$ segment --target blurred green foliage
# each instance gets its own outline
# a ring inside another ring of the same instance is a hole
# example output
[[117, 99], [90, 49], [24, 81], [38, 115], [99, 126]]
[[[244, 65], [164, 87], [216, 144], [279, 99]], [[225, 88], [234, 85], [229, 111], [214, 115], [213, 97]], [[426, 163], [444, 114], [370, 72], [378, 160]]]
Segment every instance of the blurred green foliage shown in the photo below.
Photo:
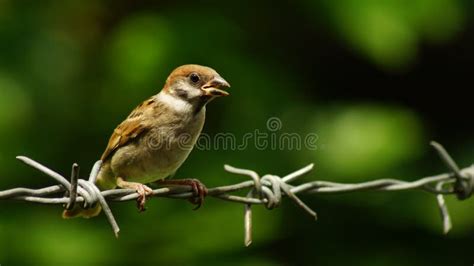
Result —
[[[472, 4], [467, 0], [425, 0], [257, 1], [214, 1], [192, 2], [156, 1], [26, 1], [0, 0], [0, 190], [17, 186], [38, 187], [53, 184], [50, 180], [16, 162], [14, 156], [21, 154], [27, 155], [62, 173], [69, 173], [72, 162], [79, 162], [83, 176], [100, 155], [112, 130], [138, 103], [159, 91], [170, 71], [181, 64], [194, 63], [212, 66], [232, 84], [230, 97], [209, 104], [205, 132], [212, 135], [221, 132], [234, 133], [238, 140], [247, 132], [264, 131], [268, 117], [279, 117], [284, 125], [279, 133], [318, 133], [317, 150], [260, 150], [251, 145], [245, 150], [195, 150], [176, 176], [199, 178], [209, 186], [229, 184], [241, 181], [240, 177], [224, 173], [223, 163], [281, 175], [314, 161], [317, 170], [305, 179], [356, 182], [383, 177], [409, 179], [445, 171], [435, 156], [427, 153], [429, 139], [436, 138], [448, 145], [463, 166], [474, 159], [473, 126], [463, 122], [471, 119], [466, 100], [456, 81], [473, 78], [465, 69], [472, 69]], [[43, 206], [14, 202], [0, 202], [0, 265], [116, 265], [137, 263], [175, 265], [383, 265], [417, 265], [472, 264], [472, 255], [457, 253], [471, 243], [474, 223], [471, 213], [473, 203], [448, 200], [455, 225], [451, 236], [443, 237], [434, 197], [415, 192], [303, 197], [319, 212], [320, 221], [315, 224], [289, 202], [273, 212], [257, 206], [254, 216], [254, 242], [252, 248], [244, 248], [242, 206], [210, 199], [195, 213], [187, 202], [165, 199], [149, 200], [147, 213], [137, 214], [134, 204], [113, 204], [112, 208], [122, 229], [121, 238], [116, 240], [103, 217], [90, 220], [61, 220], [59, 206]]]
[[323, 153], [314, 155], [321, 164], [326, 165], [331, 176], [356, 179], [355, 181], [361, 181], [366, 179], [367, 175], [372, 176], [389, 173], [393, 168], [402, 162], [416, 159], [422, 150], [426, 149], [425, 145], [421, 145], [423, 140], [420, 127], [421, 123], [413, 113], [395, 106], [381, 106], [366, 104], [360, 104], [353, 106], [336, 106], [329, 109], [326, 114], [322, 113], [315, 122], [319, 127], [320, 135], [325, 144]]
[[[432, 42], [441, 42], [451, 40], [453, 35], [461, 30], [465, 14], [460, 1], [450, 0], [345, 0], [341, 1], [322, 1], [322, 5], [326, 8], [335, 27], [346, 40], [353, 44], [354, 48], [367, 56], [376, 63], [387, 68], [396, 68], [405, 67], [416, 59], [419, 44], [425, 39]], [[312, 4], [318, 1], [307, 1]]]

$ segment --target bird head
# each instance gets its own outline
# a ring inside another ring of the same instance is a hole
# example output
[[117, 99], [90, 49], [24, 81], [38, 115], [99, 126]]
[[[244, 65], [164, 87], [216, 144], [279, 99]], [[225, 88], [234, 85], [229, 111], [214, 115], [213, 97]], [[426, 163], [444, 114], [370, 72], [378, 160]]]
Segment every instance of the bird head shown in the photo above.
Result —
[[229, 83], [220, 76], [214, 69], [204, 66], [190, 64], [188, 65], [184, 65], [174, 69], [167, 79], [167, 80], [162, 92], [174, 97], [184, 100], [192, 104], [198, 104], [203, 105], [215, 98], [223, 96], [227, 96], [230, 94], [224, 90], [230, 87]]

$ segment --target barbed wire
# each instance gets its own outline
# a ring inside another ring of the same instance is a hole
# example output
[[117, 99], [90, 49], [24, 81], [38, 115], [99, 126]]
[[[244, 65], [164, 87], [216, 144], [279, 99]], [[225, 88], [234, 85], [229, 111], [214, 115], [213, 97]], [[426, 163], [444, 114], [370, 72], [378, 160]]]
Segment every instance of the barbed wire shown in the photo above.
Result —
[[[249, 246], [252, 242], [252, 205], [264, 205], [268, 210], [279, 206], [283, 197], [288, 197], [312, 217], [317, 220], [317, 214], [299, 198], [296, 194], [323, 194], [346, 193], [360, 191], [385, 191], [420, 190], [435, 194], [443, 223], [443, 232], [447, 234], [452, 227], [449, 213], [443, 196], [453, 194], [460, 200], [468, 199], [472, 194], [474, 182], [474, 165], [463, 169], [459, 168], [443, 146], [435, 142], [430, 143], [448, 168], [450, 172], [422, 178], [411, 182], [394, 179], [381, 179], [359, 183], [341, 183], [325, 181], [314, 181], [297, 185], [289, 184], [314, 169], [314, 164], [310, 164], [283, 177], [268, 174], [261, 177], [254, 170], [243, 169], [225, 165], [224, 169], [228, 172], [252, 178], [236, 184], [216, 187], [208, 189], [208, 196], [232, 202], [245, 204], [244, 219], [245, 245]], [[100, 191], [95, 184], [96, 179], [101, 166], [101, 161], [97, 161], [94, 165], [87, 180], [79, 178], [79, 168], [78, 164], [73, 164], [70, 181], [60, 174], [25, 156], [18, 156], [17, 159], [56, 180], [60, 184], [38, 189], [22, 188], [16, 188], [0, 191], [0, 200], [16, 200], [46, 204], [62, 204], [68, 211], [78, 204], [87, 209], [100, 204], [113, 230], [117, 238], [120, 230], [107, 201], [127, 201], [136, 200], [140, 195], [133, 189], [115, 189]], [[190, 199], [195, 196], [190, 186], [178, 186], [157, 188], [153, 190], [151, 197], [161, 197]], [[246, 196], [240, 196], [231, 193], [248, 189]]]

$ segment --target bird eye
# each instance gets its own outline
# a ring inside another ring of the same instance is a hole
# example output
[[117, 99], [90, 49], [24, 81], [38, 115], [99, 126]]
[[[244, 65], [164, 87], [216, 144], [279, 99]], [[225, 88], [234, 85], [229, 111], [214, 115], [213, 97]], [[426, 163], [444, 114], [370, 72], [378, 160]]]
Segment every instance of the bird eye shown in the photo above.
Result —
[[193, 72], [190, 76], [191, 81], [194, 83], [195, 83], [199, 82], [200, 78], [198, 74], [194, 73]]

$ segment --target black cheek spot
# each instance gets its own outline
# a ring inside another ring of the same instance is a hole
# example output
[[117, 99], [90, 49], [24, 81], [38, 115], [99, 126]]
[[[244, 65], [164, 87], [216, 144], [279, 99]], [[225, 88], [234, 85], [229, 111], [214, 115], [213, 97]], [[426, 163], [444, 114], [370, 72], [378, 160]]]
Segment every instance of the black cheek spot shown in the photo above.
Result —
[[182, 98], [186, 98], [188, 97], [188, 93], [184, 90], [178, 89], [180, 90], [176, 90], [177, 95]]

